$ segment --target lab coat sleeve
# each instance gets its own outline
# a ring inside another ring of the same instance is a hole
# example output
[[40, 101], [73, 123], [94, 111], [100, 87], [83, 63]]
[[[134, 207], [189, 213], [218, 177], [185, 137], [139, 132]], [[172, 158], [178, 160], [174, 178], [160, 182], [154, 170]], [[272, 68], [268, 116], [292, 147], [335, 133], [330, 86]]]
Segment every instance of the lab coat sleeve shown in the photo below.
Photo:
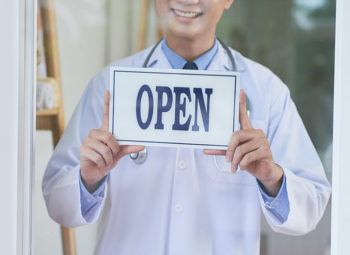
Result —
[[108, 86], [108, 76], [99, 75], [90, 81], [82, 96], [64, 133], [55, 149], [46, 169], [42, 183], [43, 194], [48, 212], [51, 218], [60, 224], [69, 227], [74, 227], [90, 223], [96, 221], [102, 208], [104, 199], [97, 203], [89, 209], [89, 217], [84, 218], [82, 212], [80, 182], [80, 147], [86, 137], [91, 129], [100, 127], [102, 119], [103, 107], [103, 95], [105, 90]]
[[[320, 159], [312, 143], [294, 104], [290, 96], [288, 88], [275, 76], [272, 80], [272, 96], [270, 109], [269, 126], [267, 133], [271, 149], [275, 162], [280, 165], [283, 169], [285, 176], [287, 196], [284, 198], [288, 200], [289, 208], [288, 216], [286, 221], [282, 222], [267, 208], [260, 192], [260, 200], [263, 212], [269, 224], [274, 231], [291, 235], [300, 235], [305, 234], [313, 230], [317, 225], [323, 214], [330, 196], [331, 190], [330, 185], [327, 179]], [[273, 206], [278, 206], [278, 203]]]

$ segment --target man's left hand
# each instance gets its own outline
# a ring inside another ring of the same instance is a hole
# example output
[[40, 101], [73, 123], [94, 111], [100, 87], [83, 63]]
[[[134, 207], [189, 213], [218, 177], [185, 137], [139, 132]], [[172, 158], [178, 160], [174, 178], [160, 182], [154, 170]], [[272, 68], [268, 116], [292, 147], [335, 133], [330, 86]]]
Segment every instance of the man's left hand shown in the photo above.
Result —
[[225, 155], [226, 161], [231, 162], [231, 171], [236, 173], [238, 166], [243, 170], [246, 170], [260, 181], [269, 195], [274, 197], [277, 195], [282, 183], [283, 171], [281, 167], [274, 163], [272, 154], [269, 143], [264, 131], [252, 127], [247, 113], [246, 102], [246, 95], [242, 90], [240, 93], [239, 113], [239, 118], [241, 129], [233, 133], [229, 143], [227, 151], [219, 150], [204, 150], [204, 153], [208, 155]]

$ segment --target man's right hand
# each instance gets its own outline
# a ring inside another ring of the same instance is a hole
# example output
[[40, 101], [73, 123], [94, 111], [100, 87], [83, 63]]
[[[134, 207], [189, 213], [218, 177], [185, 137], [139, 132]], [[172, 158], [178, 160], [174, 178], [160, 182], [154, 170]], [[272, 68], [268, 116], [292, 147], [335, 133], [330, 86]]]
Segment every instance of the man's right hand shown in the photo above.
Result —
[[97, 189], [99, 183], [117, 164], [120, 158], [128, 154], [138, 152], [145, 148], [142, 146], [120, 146], [118, 142], [108, 130], [109, 128], [109, 110], [110, 94], [107, 90], [104, 97], [104, 110], [102, 124], [101, 128], [97, 129], [91, 129], [80, 148], [80, 173], [83, 181], [88, 191], [92, 192]]

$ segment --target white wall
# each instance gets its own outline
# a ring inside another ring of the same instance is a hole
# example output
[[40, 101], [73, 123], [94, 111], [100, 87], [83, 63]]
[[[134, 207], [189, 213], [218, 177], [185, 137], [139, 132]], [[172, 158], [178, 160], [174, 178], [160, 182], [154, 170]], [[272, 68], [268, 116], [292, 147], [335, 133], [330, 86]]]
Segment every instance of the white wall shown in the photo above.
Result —
[[136, 15], [132, 15], [132, 1], [118, 0], [107, 0], [107, 9], [106, 13], [108, 18], [108, 21], [106, 26], [107, 30], [106, 39], [106, 62], [109, 63], [126, 56], [132, 51], [132, 40], [133, 30], [131, 29], [131, 25], [134, 21]]
[[335, 94], [334, 99], [335, 103], [334, 110], [334, 134], [333, 157], [333, 187], [332, 220], [332, 255], [345, 255], [350, 254], [350, 244], [349, 240], [350, 222], [350, 187], [349, 183], [350, 179], [350, 165], [349, 161], [350, 149], [350, 133], [349, 129], [350, 125], [350, 74], [349, 70], [350, 66], [350, 32], [349, 28], [350, 24], [350, 2], [346, 0], [337, 0], [336, 46], [335, 69]]
[[17, 149], [18, 115], [18, 83], [19, 79], [18, 64], [18, 58], [19, 10], [19, 0], [13, 0], [11, 1], [0, 1], [0, 71], [1, 76], [0, 85], [0, 117], [1, 121], [0, 128], [0, 160], [1, 164], [0, 175], [0, 193], [2, 196], [0, 207], [0, 240], [1, 254], [16, 254], [16, 242], [17, 234], [16, 230], [17, 206]]

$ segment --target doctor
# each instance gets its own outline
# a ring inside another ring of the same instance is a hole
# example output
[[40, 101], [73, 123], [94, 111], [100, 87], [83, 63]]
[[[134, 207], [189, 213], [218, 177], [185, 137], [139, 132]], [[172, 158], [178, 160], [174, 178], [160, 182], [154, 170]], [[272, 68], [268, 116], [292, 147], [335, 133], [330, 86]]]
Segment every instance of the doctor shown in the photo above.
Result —
[[[145, 162], [138, 164], [127, 155], [142, 150], [143, 146], [119, 146], [117, 140], [108, 132], [109, 94], [105, 93], [109, 83], [109, 67], [105, 68], [90, 81], [76, 109], [70, 122], [48, 165], [43, 181], [43, 192], [49, 214], [57, 222], [70, 228], [94, 222], [101, 217], [101, 227], [95, 254], [144, 254], [157, 255], [230, 254], [259, 255], [260, 215], [262, 211], [273, 231], [299, 236], [314, 229], [322, 216], [330, 195], [330, 186], [325, 176], [323, 167], [292, 101], [287, 87], [268, 69], [244, 57], [234, 50], [225, 48], [215, 37], [216, 27], [225, 9], [229, 9], [234, 0], [156, 0], [156, 8], [166, 36], [158, 45], [112, 64], [120, 66], [158, 68], [177, 68], [211, 70], [237, 70], [241, 75], [241, 87], [240, 116], [241, 130], [232, 134], [227, 151], [148, 147], [148, 155]], [[249, 100], [250, 114], [246, 111], [246, 96]]]

